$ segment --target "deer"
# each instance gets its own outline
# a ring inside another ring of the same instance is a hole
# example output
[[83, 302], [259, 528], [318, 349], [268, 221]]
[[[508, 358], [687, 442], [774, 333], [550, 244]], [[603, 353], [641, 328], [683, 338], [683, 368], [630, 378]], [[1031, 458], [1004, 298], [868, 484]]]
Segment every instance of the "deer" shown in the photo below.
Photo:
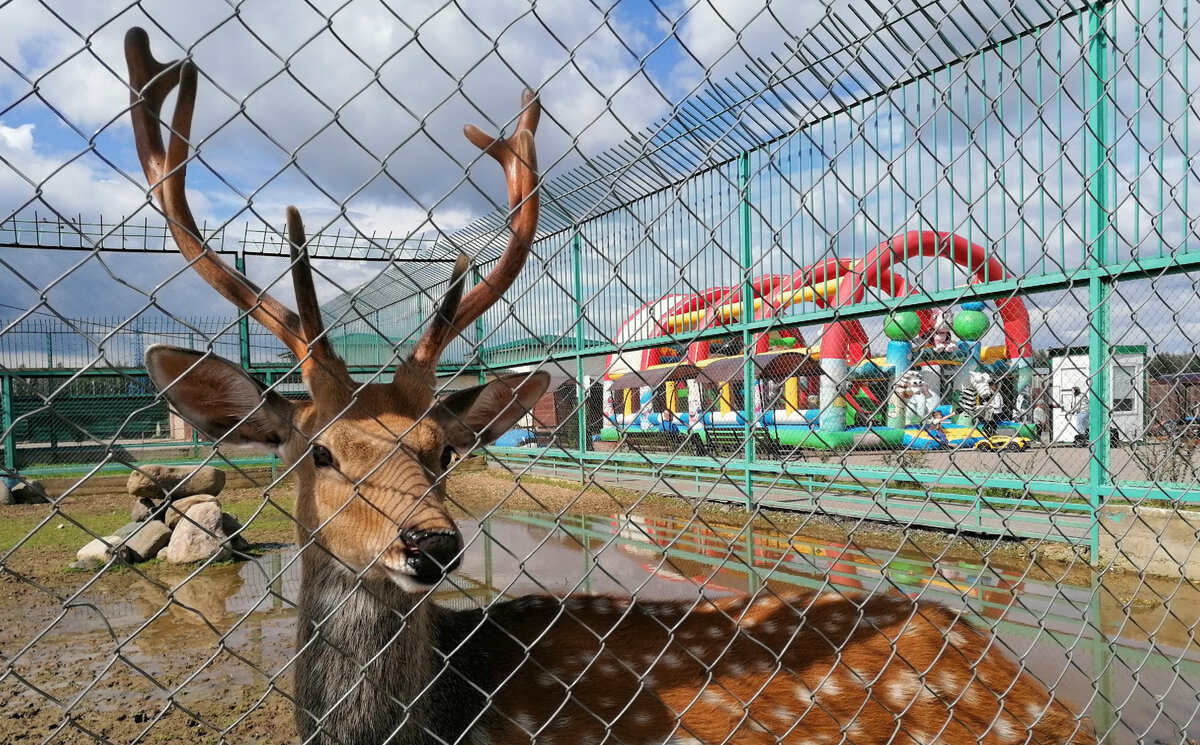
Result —
[[[505, 374], [474, 388], [439, 395], [436, 367], [447, 344], [497, 301], [518, 277], [529, 255], [538, 223], [539, 187], [534, 139], [541, 111], [537, 95], [526, 89], [512, 135], [492, 138], [472, 125], [463, 129], [468, 140], [502, 166], [508, 193], [508, 243], [484, 281], [464, 292], [469, 260], [460, 254], [428, 326], [388, 382], [357, 383], [336, 353], [322, 324], [301, 215], [292, 207], [285, 214], [297, 311], [287, 308], [229, 266], [201, 238], [184, 192], [198, 73], [193, 61], [158, 62], [144, 30], [133, 28], [125, 39], [135, 145], [150, 189], [185, 260], [223, 297], [267, 328], [295, 354], [309, 398], [294, 401], [260, 384], [238, 365], [207, 352], [157, 345], [146, 350], [146, 370], [168, 404], [214, 442], [275, 452], [294, 474], [301, 573], [293, 693], [299, 741], [319, 745], [540, 743], [618, 743], [633, 745], [800, 743], [1096, 743], [1090, 724], [1002, 650], [994, 636], [946, 606], [888, 593], [854, 596], [831, 591], [663, 601], [601, 595], [536, 595], [495, 602], [482, 609], [450, 610], [431, 602], [429, 594], [459, 563], [465, 542], [448, 507], [447, 476], [454, 455], [488, 445], [526, 413], [548, 388], [547, 373]], [[161, 116], [164, 99], [179, 88], [166, 145]]]

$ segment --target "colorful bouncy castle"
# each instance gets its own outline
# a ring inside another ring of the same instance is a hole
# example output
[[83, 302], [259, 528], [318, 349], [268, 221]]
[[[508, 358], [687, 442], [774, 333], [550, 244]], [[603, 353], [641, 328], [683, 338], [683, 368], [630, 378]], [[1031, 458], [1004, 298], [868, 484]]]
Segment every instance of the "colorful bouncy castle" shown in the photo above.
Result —
[[[964, 302], [958, 308], [895, 312], [883, 327], [888, 340], [885, 355], [873, 356], [860, 321], [840, 320], [825, 324], [820, 339], [810, 345], [796, 330], [786, 328], [755, 333], [749, 350], [742, 350], [742, 336], [701, 340], [682, 347], [664, 346], [609, 355], [604, 385], [604, 426], [598, 438], [611, 441], [644, 433], [690, 433], [706, 441], [720, 429], [746, 430], [747, 396], [752, 396], [753, 430], [785, 446], [827, 449], [879, 447], [929, 448], [970, 445], [985, 436], [976, 426], [981, 411], [979, 373], [1002, 385], [1008, 400], [998, 432], [1024, 434], [1031, 430], [1025, 421], [1032, 379], [1030, 331], [1027, 309], [1018, 296], [995, 302], [1005, 344], [986, 348], [981, 341], [990, 326], [990, 314], [984, 302]], [[627, 318], [614, 340], [619, 344], [717, 328], [739, 321], [745, 308], [758, 320], [784, 315], [800, 302], [835, 308], [862, 302], [870, 294], [904, 297], [921, 291], [893, 268], [916, 256], [943, 258], [968, 271], [972, 283], [1008, 279], [1004, 266], [982, 248], [952, 233], [911, 232], [881, 244], [860, 260], [829, 259], [787, 275], [766, 275], [750, 281], [751, 299], [743, 304], [741, 286], [712, 288], [690, 295], [671, 295], [642, 306]], [[936, 412], [941, 431], [930, 435], [927, 424]]]

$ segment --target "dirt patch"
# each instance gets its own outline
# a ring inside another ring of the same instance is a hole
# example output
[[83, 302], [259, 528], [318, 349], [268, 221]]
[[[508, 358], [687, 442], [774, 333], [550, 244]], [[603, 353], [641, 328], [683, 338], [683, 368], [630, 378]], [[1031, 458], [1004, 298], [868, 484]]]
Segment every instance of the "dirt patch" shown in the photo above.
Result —
[[[5, 620], [0, 655], [10, 672], [0, 680], [0, 743], [183, 742], [275, 743], [295, 740], [289, 691], [295, 612], [285, 598], [296, 589], [267, 587], [270, 576], [284, 576], [279, 582], [297, 582], [295, 575], [280, 574], [278, 548], [293, 541], [294, 489], [286, 481], [265, 496], [260, 488], [228, 489], [220, 496], [225, 509], [240, 517], [261, 561], [276, 561], [275, 570], [255, 572], [249, 561], [199, 570], [154, 562], [96, 574], [63, 570], [90, 533], [102, 535], [128, 520], [130, 497], [122, 492], [74, 493], [55, 504], [6, 508], [0, 530], [0, 551], [10, 551], [0, 573], [0, 607]], [[1028, 567], [1034, 559], [1023, 544], [997, 541], [964, 541], [929, 531], [903, 531], [805, 514], [760, 510], [753, 513], [717, 503], [695, 503], [599, 485], [586, 486], [542, 478], [517, 478], [500, 468], [453, 475], [449, 488], [453, 510], [461, 517], [479, 520], [497, 511], [528, 511], [552, 514], [627, 514], [673, 517], [706, 525], [769, 530], [795, 537], [804, 536], [861, 548], [906, 549], [939, 560], [961, 560]], [[1047, 563], [1036, 571], [1052, 578], [1088, 570], [1077, 566]]]
[[222, 581], [237, 566], [211, 568], [188, 580], [186, 570], [155, 567], [158, 578], [130, 570], [94, 576], [77, 573], [65, 576], [80, 586], [54, 590], [17, 579], [11, 571], [0, 579], [0, 602], [6, 622], [0, 653], [9, 672], [0, 682], [0, 696], [5, 702], [0, 719], [0, 743], [41, 742], [57, 731], [53, 743], [132, 742], [217, 742], [224, 731], [227, 742], [272, 743], [294, 740], [290, 705], [284, 694], [291, 688], [288, 675], [277, 679], [292, 651], [294, 613], [227, 613], [224, 595], [205, 585]]
[[[129, 520], [130, 496], [122, 492], [77, 492], [53, 504], [6, 507], [0, 531], [0, 553], [9, 552], [0, 570], [0, 617], [5, 618], [0, 657], [11, 671], [0, 680], [0, 743], [42, 742], [55, 732], [52, 743], [134, 742], [219, 742], [276, 743], [295, 740], [289, 699], [290, 676], [282, 673], [294, 646], [294, 612], [289, 609], [229, 611], [230, 590], [240, 591], [247, 580], [238, 577], [242, 564], [229, 562], [200, 571], [154, 562], [97, 573], [66, 571], [77, 550], [95, 535], [105, 535]], [[226, 510], [253, 524], [248, 533], [258, 554], [294, 541], [291, 486], [273, 489], [266, 500], [258, 488], [225, 489], [220, 498]]]

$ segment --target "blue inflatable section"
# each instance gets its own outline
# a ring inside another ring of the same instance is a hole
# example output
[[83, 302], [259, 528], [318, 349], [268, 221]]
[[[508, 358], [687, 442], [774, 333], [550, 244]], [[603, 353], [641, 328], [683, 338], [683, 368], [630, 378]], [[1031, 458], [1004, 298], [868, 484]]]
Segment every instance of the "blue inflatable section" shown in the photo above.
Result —
[[[981, 431], [973, 426], [963, 426], [950, 424], [944, 427], [947, 444], [952, 447], [972, 447], [981, 440], [986, 439]], [[930, 450], [945, 447], [926, 431], [919, 428], [906, 428], [903, 438], [904, 445], [915, 450]]]
[[795, 419], [802, 418], [804, 422], [810, 425], [818, 423], [820, 411], [817, 409], [810, 409], [797, 412], [786, 412], [775, 410], [764, 412], [761, 419], [762, 425], [773, 426], [792, 426], [801, 424]]
[[525, 429], [514, 429], [508, 431], [502, 435], [496, 440], [495, 445], [502, 447], [518, 447], [533, 441], [534, 439], [534, 434], [531, 430]]

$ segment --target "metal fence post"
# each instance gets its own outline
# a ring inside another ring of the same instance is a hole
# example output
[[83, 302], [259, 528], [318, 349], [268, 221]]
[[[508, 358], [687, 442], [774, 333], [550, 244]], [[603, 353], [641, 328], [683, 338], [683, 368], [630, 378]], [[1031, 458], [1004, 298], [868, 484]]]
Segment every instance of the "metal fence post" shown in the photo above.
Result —
[[744, 557], [747, 564], [747, 589], [752, 595], [762, 587], [763, 583], [756, 570], [755, 538], [754, 523], [748, 520], [744, 534], [745, 546]]
[[572, 252], [573, 288], [576, 306], [575, 336], [576, 356], [576, 380], [578, 388], [577, 401], [577, 430], [579, 459], [581, 470], [581, 480], [586, 474], [585, 454], [588, 448], [587, 435], [587, 414], [588, 388], [585, 380], [582, 356], [584, 345], [584, 312], [582, 272], [582, 239], [577, 226], [572, 233]]
[[480, 521], [480, 530], [483, 541], [483, 551], [484, 585], [488, 593], [486, 597], [489, 602], [495, 599], [496, 595], [494, 575], [494, 561], [493, 557], [494, 549], [494, 539], [492, 535], [493, 526], [491, 512]]
[[[482, 353], [485, 329], [482, 315], [474, 321], [474, 328], [476, 336], [475, 351], [474, 357], [477, 370], [477, 381], [479, 385], [483, 385], [487, 382], [486, 369]], [[478, 285], [482, 282], [482, 276], [478, 264], [473, 264], [472, 268], [473, 280], [473, 286]], [[418, 303], [420, 299], [420, 293], [418, 293]]]
[[12, 376], [6, 372], [0, 372], [0, 399], [2, 399], [2, 411], [0, 425], [4, 430], [3, 442], [4, 452], [4, 467], [11, 473], [17, 471], [16, 440], [13, 426], [14, 414], [13, 387]]
[[[275, 371], [271, 370], [266, 370], [264, 376], [264, 383], [268, 389], [272, 389], [275, 385]], [[277, 455], [273, 454], [270, 456], [271, 468], [271, 479], [274, 480], [277, 478], [277, 474], [279, 459]]]
[[[251, 365], [251, 357], [249, 333], [249, 315], [242, 313], [238, 321], [238, 332], [241, 367], [248, 369]], [[243, 276], [247, 276], [245, 254], [240, 248], [235, 255], [235, 267]]]
[[1089, 432], [1091, 443], [1089, 466], [1089, 501], [1092, 511], [1090, 546], [1092, 562], [1099, 562], [1099, 510], [1111, 482], [1109, 445], [1111, 354], [1109, 337], [1110, 311], [1107, 299], [1109, 282], [1099, 273], [1109, 262], [1109, 244], [1112, 218], [1111, 107], [1108, 95], [1108, 58], [1111, 48], [1106, 20], [1107, 4], [1100, 3], [1089, 8], [1086, 14], [1087, 37], [1085, 41], [1088, 62], [1084, 67], [1084, 97], [1087, 125], [1084, 129], [1085, 143], [1085, 221], [1086, 265], [1091, 271], [1088, 282], [1089, 300]]
[[1099, 575], [1093, 574], [1090, 583], [1089, 613], [1088, 618], [1091, 628], [1087, 634], [1088, 645], [1092, 652], [1095, 675], [1095, 685], [1098, 698], [1091, 710], [1095, 731], [1102, 738], [1113, 729], [1116, 721], [1113, 703], [1118, 700], [1118, 695], [1114, 682], [1114, 667], [1117, 662], [1116, 650], [1105, 632], [1105, 620], [1103, 597], [1106, 593]]
[[743, 327], [742, 334], [743, 379], [744, 451], [744, 488], [748, 508], [754, 503], [752, 464], [755, 460], [754, 423], [755, 378], [753, 350], [754, 338], [748, 327], [754, 319], [752, 272], [753, 264], [751, 230], [751, 217], [750, 188], [751, 168], [749, 152], [743, 151], [738, 157], [738, 181], [739, 197], [738, 220], [742, 281], [740, 320]]

